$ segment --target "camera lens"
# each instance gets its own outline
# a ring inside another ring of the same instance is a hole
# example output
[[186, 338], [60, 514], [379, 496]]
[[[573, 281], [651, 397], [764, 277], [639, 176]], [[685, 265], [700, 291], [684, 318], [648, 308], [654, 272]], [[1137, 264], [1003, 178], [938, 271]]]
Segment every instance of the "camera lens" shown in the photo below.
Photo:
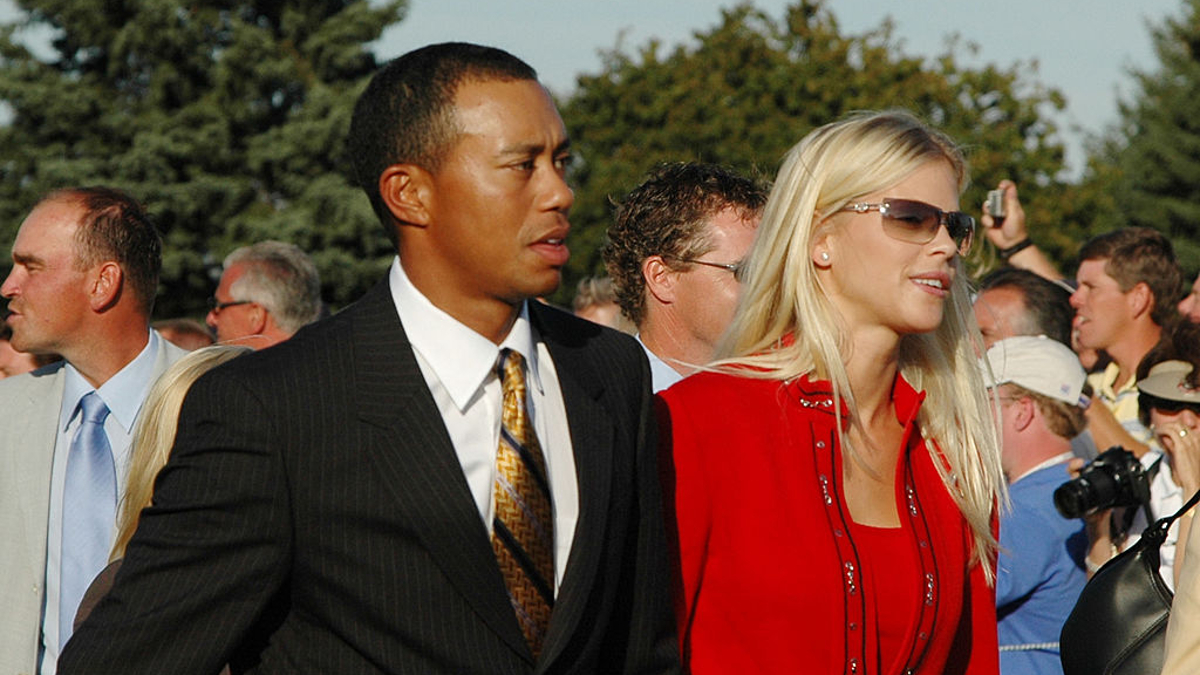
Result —
[[1086, 471], [1078, 478], [1061, 485], [1054, 493], [1055, 505], [1060, 514], [1067, 518], [1078, 518], [1096, 509], [1112, 505], [1117, 494], [1117, 485], [1112, 474], [1108, 471], [1100, 470]]
[[1081, 517], [1087, 512], [1090, 504], [1095, 502], [1091, 499], [1089, 485], [1085, 482], [1076, 479], [1062, 485], [1055, 490], [1053, 497], [1056, 508], [1063, 517], [1070, 519]]

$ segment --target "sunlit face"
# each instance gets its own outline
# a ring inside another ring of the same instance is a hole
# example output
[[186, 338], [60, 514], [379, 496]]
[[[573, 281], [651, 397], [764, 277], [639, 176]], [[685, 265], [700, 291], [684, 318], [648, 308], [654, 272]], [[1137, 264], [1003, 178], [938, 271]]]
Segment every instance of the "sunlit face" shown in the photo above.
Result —
[[1076, 311], [1076, 327], [1078, 331], [1078, 343], [1085, 348], [1103, 350], [1118, 342], [1125, 334], [1133, 318], [1133, 305], [1129, 293], [1122, 291], [1118, 282], [1105, 271], [1107, 258], [1082, 261], [1077, 273], [1078, 289], [1070, 296], [1070, 304]]
[[985, 348], [990, 348], [996, 341], [1024, 334], [1020, 332], [1026, 310], [1024, 295], [1020, 290], [1010, 287], [997, 287], [981, 292], [974, 303], [974, 313], [985, 344]]
[[997, 426], [1001, 432], [1001, 464], [1004, 474], [1011, 479], [1016, 474], [1018, 465], [1021, 459], [1021, 446], [1018, 433], [1014, 424], [1017, 408], [1021, 401], [1021, 397], [1006, 384], [988, 390], [989, 396], [996, 404], [992, 409]]
[[211, 309], [206, 318], [206, 322], [214, 331], [218, 342], [226, 343], [256, 334], [255, 326], [251, 321], [251, 313], [254, 308], [254, 303], [230, 305], [226, 304], [244, 299], [234, 297], [231, 290], [233, 285], [245, 272], [245, 265], [235, 263], [223, 272], [217, 290], [213, 293], [217, 303], [228, 306]]
[[86, 323], [91, 313], [89, 289], [94, 280], [92, 270], [77, 270], [74, 237], [83, 210], [74, 201], [55, 199], [37, 205], [21, 225], [12, 249], [13, 269], [0, 288], [0, 294], [9, 299], [10, 315], [6, 322], [12, 330], [11, 345], [19, 351], [35, 353], [60, 353], [69, 360], [72, 352], [87, 341]]
[[[720, 337], [731, 323], [742, 287], [731, 270], [693, 263], [682, 265], [676, 275], [673, 311], [679, 318], [680, 325], [687, 333], [686, 339], [703, 346], [706, 352], [713, 352]], [[707, 236], [712, 248], [695, 259], [713, 263], [735, 264], [743, 261], [752, 245], [759, 221], [757, 215], [748, 219], [735, 209], [726, 207], [708, 220]]]
[[1189, 321], [1193, 323], [1200, 323], [1200, 275], [1198, 275], [1192, 286], [1189, 294], [1182, 300], [1178, 304], [1178, 311]]
[[426, 204], [431, 217], [421, 255], [404, 259], [405, 269], [418, 265], [423, 276], [434, 280], [437, 289], [421, 289], [431, 297], [450, 303], [497, 300], [514, 306], [524, 299], [550, 293], [559, 285], [562, 266], [568, 261], [568, 214], [574, 195], [563, 178], [570, 158], [566, 130], [550, 96], [537, 81], [468, 81], [458, 87], [453, 112], [461, 134], [432, 176]]
[[[879, 328], [898, 335], [933, 331], [940, 325], [951, 286], [956, 274], [957, 248], [945, 227], [940, 227], [932, 240], [923, 245], [902, 241], [885, 234], [880, 213], [838, 212], [827, 219], [828, 233], [818, 236], [813, 257], [831, 300], [842, 316], [851, 332]], [[915, 200], [927, 203], [946, 211], [956, 211], [959, 207], [957, 178], [948, 162], [938, 160], [924, 164], [900, 182], [883, 190], [857, 198], [855, 202], [875, 203], [887, 198]]]

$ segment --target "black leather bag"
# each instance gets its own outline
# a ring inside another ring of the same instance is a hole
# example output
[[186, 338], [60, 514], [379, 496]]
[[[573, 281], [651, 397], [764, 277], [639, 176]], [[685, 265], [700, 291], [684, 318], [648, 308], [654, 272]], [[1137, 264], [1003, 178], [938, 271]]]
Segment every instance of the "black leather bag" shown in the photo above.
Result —
[[1062, 630], [1060, 638], [1060, 654], [1065, 675], [1144, 675], [1160, 673], [1164, 659], [1165, 636], [1173, 595], [1159, 574], [1160, 548], [1172, 523], [1200, 500], [1200, 491], [1178, 511], [1149, 525], [1135, 545], [1106, 563], [1087, 583]]

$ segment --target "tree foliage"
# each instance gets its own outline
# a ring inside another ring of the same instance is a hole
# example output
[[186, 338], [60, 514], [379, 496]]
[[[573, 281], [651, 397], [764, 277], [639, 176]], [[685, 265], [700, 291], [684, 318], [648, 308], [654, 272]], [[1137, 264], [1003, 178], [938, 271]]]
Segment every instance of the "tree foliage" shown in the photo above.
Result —
[[[746, 4], [722, 12], [719, 26], [695, 35], [695, 43], [666, 49], [653, 40], [632, 54], [620, 45], [605, 54], [601, 73], [579, 76], [576, 91], [562, 103], [562, 113], [580, 160], [574, 172], [577, 199], [572, 214], [572, 262], [568, 281], [603, 270], [598, 251], [612, 215], [611, 200], [623, 197], [657, 162], [685, 160], [720, 162], [750, 175], [772, 178], [784, 152], [811, 130], [855, 110], [904, 107], [933, 123], [967, 148], [975, 183], [963, 199], [964, 208], [978, 212], [985, 191], [1007, 176], [1030, 188], [1022, 191], [1035, 233], [1053, 253], [1067, 250], [1071, 239], [1060, 240], [1061, 229], [1046, 226], [1063, 222], [1061, 203], [1064, 153], [1050, 115], [1066, 105], [1061, 94], [1036, 82], [1036, 63], [968, 68], [960, 64], [960, 51], [973, 49], [951, 39], [942, 54], [928, 61], [905, 55], [889, 20], [861, 35], [844, 34], [825, 0], [803, 0], [789, 7], [779, 21]], [[559, 296], [568, 297], [574, 283], [566, 283]]]
[[1129, 224], [1156, 228], [1171, 237], [1183, 266], [1192, 272], [1200, 268], [1200, 116], [1195, 115], [1200, 99], [1200, 0], [1185, 0], [1181, 16], [1169, 19], [1151, 31], [1154, 47], [1160, 63], [1158, 70], [1134, 72], [1137, 90], [1133, 100], [1120, 103], [1121, 124], [1093, 151], [1092, 168], [1084, 184], [1096, 195], [1107, 195], [1108, 209], [1096, 214], [1100, 231]]
[[[49, 189], [72, 185], [103, 184], [124, 188], [145, 202], [163, 231], [166, 247], [158, 316], [197, 314], [213, 288], [212, 269], [235, 246], [268, 238], [290, 241], [311, 252], [322, 274], [326, 300], [338, 305], [356, 298], [387, 264], [389, 246], [368, 205], [350, 181], [343, 148], [352, 102], [377, 63], [366, 47], [403, 14], [405, 0], [86, 0], [17, 0], [28, 16], [23, 25], [0, 28], [0, 97], [10, 108], [11, 118], [0, 130], [0, 242], [11, 243], [23, 214]], [[39, 26], [53, 29], [52, 56], [37, 58], [18, 38], [18, 29]]]

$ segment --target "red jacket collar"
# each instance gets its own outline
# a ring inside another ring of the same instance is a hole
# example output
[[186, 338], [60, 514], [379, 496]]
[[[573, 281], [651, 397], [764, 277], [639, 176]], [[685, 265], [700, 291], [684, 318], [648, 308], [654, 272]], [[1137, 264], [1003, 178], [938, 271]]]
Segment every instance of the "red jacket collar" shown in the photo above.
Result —
[[[921, 405], [926, 397], [926, 392], [915, 390], [899, 372], [893, 383], [892, 396], [898, 421], [907, 426], [915, 420]], [[788, 386], [798, 398], [823, 405], [810, 406], [832, 414], [833, 385], [829, 380], [811, 380], [808, 373], [793, 380]], [[843, 416], [848, 413], [843, 399], [841, 405]]]

